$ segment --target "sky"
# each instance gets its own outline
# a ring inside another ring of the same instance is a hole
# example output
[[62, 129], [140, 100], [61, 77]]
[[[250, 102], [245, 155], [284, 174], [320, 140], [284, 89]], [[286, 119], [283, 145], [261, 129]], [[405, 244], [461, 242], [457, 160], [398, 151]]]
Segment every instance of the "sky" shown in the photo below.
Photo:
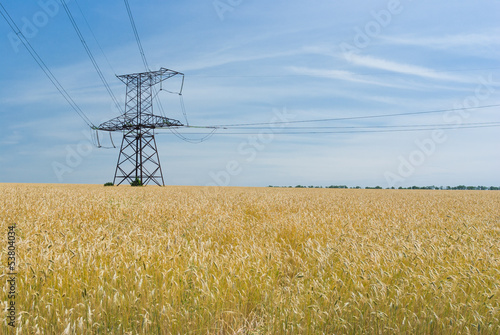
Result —
[[[183, 96], [190, 125], [205, 126], [261, 123], [258, 127], [221, 129], [202, 143], [188, 143], [165, 129], [155, 133], [166, 185], [265, 186], [332, 185], [397, 187], [440, 185], [475, 185], [500, 186], [500, 131], [500, 57], [500, 1], [487, 0], [441, 1], [419, 0], [350, 1], [246, 0], [129, 1], [144, 51], [151, 70], [166, 68], [185, 73]], [[122, 133], [98, 133], [102, 146], [115, 148], [98, 148], [92, 145], [93, 133], [53, 86], [4, 20], [0, 16], [0, 182], [33, 183], [77, 183], [102, 184], [113, 180]], [[48, 67], [71, 97], [92, 122], [97, 125], [121, 114], [109, 96], [58, 0], [23, 1], [1, 0], [2, 4]], [[120, 104], [125, 105], [125, 85], [114, 76], [145, 71], [123, 0], [97, 1], [67, 0], [68, 6], [99, 66]], [[178, 96], [161, 91], [159, 96], [167, 116], [185, 123]], [[179, 129], [185, 137], [194, 140], [203, 138], [211, 129]], [[177, 89], [180, 81], [172, 79], [162, 88]], [[296, 121], [350, 118], [346, 120], [301, 123]], [[420, 131], [412, 131], [420, 125], [435, 125]], [[403, 116], [354, 118], [408, 113]]]

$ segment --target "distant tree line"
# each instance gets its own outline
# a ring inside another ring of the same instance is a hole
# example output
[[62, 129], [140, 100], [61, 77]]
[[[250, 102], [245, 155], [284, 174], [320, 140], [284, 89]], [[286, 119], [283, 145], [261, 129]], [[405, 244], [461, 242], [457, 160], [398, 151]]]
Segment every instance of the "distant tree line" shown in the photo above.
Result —
[[[500, 187], [492, 186], [489, 187], [485, 186], [467, 186], [463, 185], [455, 186], [436, 186], [425, 186], [421, 187], [417, 186], [406, 187], [399, 187], [398, 189], [424, 190], [485, 190], [496, 191], [500, 190]], [[296, 185], [295, 187], [291, 186], [274, 186], [270, 185], [267, 187], [284, 188], [316, 188], [339, 189], [384, 189], [380, 186], [370, 187], [369, 186], [365, 187], [355, 186], [357, 187], [349, 187], [345, 185], [332, 185], [324, 187], [325, 186], [310, 186]], [[390, 188], [385, 189], [395, 189], [395, 187]]]

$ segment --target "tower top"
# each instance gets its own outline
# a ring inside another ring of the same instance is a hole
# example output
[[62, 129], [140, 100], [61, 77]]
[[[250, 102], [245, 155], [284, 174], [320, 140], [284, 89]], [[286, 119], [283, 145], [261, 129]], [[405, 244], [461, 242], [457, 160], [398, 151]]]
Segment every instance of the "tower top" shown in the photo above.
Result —
[[99, 125], [95, 130], [108, 131], [118, 131], [147, 128], [148, 129], [175, 127], [184, 126], [180, 121], [153, 114], [153, 96], [152, 87], [168, 79], [178, 75], [185, 76], [182, 73], [161, 67], [160, 70], [122, 75], [116, 76], [127, 85], [126, 107], [125, 113], [118, 117], [114, 118]]
[[160, 68], [160, 70], [156, 71], [152, 71], [137, 73], [121, 75], [117, 75], [117, 78], [123, 82], [128, 85], [130, 80], [135, 80], [139, 79], [140, 81], [144, 81], [148, 79], [152, 80], [151, 85], [155, 85], [161, 82], [177, 75], [184, 76], [184, 74], [176, 71], [164, 68]]

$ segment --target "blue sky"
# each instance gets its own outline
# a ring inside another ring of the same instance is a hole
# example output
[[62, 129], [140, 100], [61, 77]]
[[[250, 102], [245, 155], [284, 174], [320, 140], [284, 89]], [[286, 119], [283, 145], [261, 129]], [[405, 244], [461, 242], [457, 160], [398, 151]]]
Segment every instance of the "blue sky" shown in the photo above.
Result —
[[[443, 125], [427, 131], [367, 133], [349, 131], [331, 134], [292, 134], [290, 129], [266, 126], [253, 130], [220, 130], [208, 140], [199, 144], [187, 143], [163, 129], [156, 136], [166, 184], [172, 185], [222, 185], [241, 186], [345, 184], [351, 186], [500, 185], [499, 127], [456, 129], [459, 124], [500, 122], [500, 107], [461, 110], [465, 107], [500, 104], [500, 28], [498, 21], [500, 1], [429, 1], [425, 0], [353, 1], [251, 0], [145, 1], [129, 0], [149, 64], [152, 69], [164, 67], [185, 73], [184, 99], [190, 124], [201, 125], [272, 122], [277, 118], [291, 121], [458, 109], [454, 111], [384, 118], [286, 125], [291, 126], [351, 127], [435, 124]], [[90, 147], [90, 130], [55, 89], [22, 45], [18, 44], [7, 23], [0, 17], [0, 182], [85, 183], [101, 184], [113, 179], [119, 149], [99, 149]], [[19, 27], [29, 35], [29, 41], [74, 100], [95, 125], [119, 115], [102, 84], [58, 0], [25, 1], [2, 0], [3, 4]], [[117, 98], [124, 104], [125, 85], [114, 76], [144, 70], [124, 4], [122, 0], [78, 2], [109, 62], [105, 59], [80, 13], [76, 1], [66, 1]], [[161, 99], [168, 117], [184, 121], [177, 96], [162, 93]], [[112, 140], [119, 146], [121, 134], [115, 133]], [[109, 136], [100, 134], [104, 146], [109, 144]], [[183, 129], [188, 138], [201, 137]], [[223, 135], [228, 132], [245, 133], [238, 135]]]

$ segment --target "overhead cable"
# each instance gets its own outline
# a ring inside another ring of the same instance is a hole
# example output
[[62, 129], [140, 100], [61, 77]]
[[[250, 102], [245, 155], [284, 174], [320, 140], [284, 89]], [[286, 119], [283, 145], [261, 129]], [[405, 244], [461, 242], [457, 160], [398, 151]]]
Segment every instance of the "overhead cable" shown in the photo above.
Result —
[[500, 107], [500, 104], [491, 104], [493, 105], [488, 105], [472, 107], [468, 107], [449, 109], [414, 112], [387, 114], [369, 115], [365, 116], [343, 117], [334, 118], [314, 119], [307, 120], [287, 121], [270, 122], [250, 123], [229, 124], [219, 125], [211, 125], [211, 127], [238, 127], [251, 126], [268, 125], [285, 124], [306, 123], [321, 122], [338, 121], [351, 120], [370, 119], [390, 117], [405, 116], [411, 115], [432, 114], [465, 110], [482, 109], [496, 107]]
[[146, 71], [150, 71], [148, 63], [143, 49], [137, 29], [135, 23], [130, 6], [128, 0], [124, 0], [128, 15], [136, 40]]
[[[415, 124], [393, 125], [378, 125], [356, 126], [316, 126], [284, 127], [280, 129], [286, 130], [317, 129], [352, 129], [391, 128], [414, 128], [425, 127], [430, 128], [449, 127], [451, 123], [442, 123], [438, 124]], [[483, 125], [500, 125], [500, 122], [493, 121], [491, 122], [469, 123], [461, 123], [460, 126], [472, 125], [476, 126]], [[242, 130], [240, 129], [249, 130], [254, 130], [265, 129], [269, 127], [236, 127], [235, 129]], [[233, 129], [231, 128], [225, 127], [223, 128], [217, 128], [220, 129]], [[194, 128], [193, 126], [189, 128]]]
[[0, 1], [0, 6], [2, 9], [0, 13], [23, 44], [32, 57], [48, 78], [59, 92], [72, 108], [89, 127], [94, 128], [95, 127], [90, 120], [75, 102], [69, 94], [64, 88], [51, 71], [36, 51], [32, 46], [16, 24], [6, 9]]
[[118, 110], [123, 113], [124, 111], [110, 87], [106, 79], [86, 42], [84, 37], [81, 32], [69, 8], [66, 3], [66, 0], [60, 0], [61, 3], [69, 19], [83, 46], [95, 69], [103, 84]]
[[[377, 130], [356, 130], [334, 131], [307, 131], [303, 132], [297, 131], [289, 132], [291, 131], [282, 130], [278, 132], [273, 132], [274, 135], [290, 135], [313, 134], [344, 134], [367, 133], [381, 133], [404, 132], [427, 131], [432, 130], [432, 128], [411, 128], [409, 129], [399, 129]], [[438, 127], [433, 129], [440, 130], [455, 130], [466, 129], [483, 128], [487, 128], [500, 127], [500, 124], [491, 125], [475, 126], [458, 126]], [[227, 132], [229, 133], [221, 132], [217, 133], [217, 135], [261, 135], [266, 133], [261, 131], [262, 132]], [[189, 135], [205, 135], [207, 134], [201, 133], [189, 133]], [[158, 133], [164, 135], [169, 133]]]
[[88, 28], [101, 52], [107, 63], [112, 72], [116, 75], [116, 72], [110, 62], [107, 56], [97, 38], [86, 17], [82, 9], [77, 0], [74, 0], [86, 24], [87, 28]]

